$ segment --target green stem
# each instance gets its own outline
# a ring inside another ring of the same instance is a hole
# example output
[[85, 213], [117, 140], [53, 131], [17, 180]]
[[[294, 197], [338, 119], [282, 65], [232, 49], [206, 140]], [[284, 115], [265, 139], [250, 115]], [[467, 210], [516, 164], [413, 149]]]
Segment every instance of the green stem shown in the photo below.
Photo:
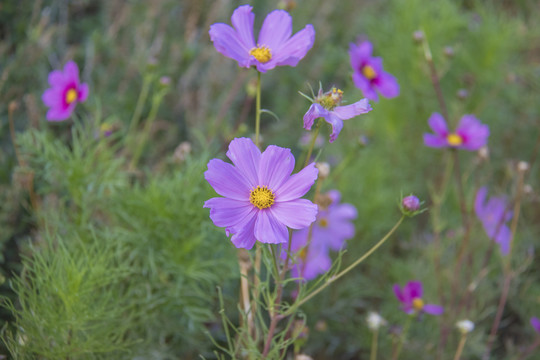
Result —
[[261, 97], [261, 73], [257, 71], [256, 100], [256, 109], [255, 130], [255, 144], [258, 148], [260, 145], [259, 139], [260, 129], [260, 119]]
[[371, 349], [370, 360], [376, 360], [377, 356], [378, 338], [378, 333], [379, 333], [378, 329], [374, 331], [372, 340]]
[[403, 215], [398, 222], [394, 226], [383, 238], [362, 256], [358, 259], [352, 264], [342, 271], [336, 275], [330, 278], [322, 285], [304, 298], [294, 303], [283, 315], [284, 317], [290, 315], [296, 311], [296, 309], [305, 303], [327, 287], [332, 283], [340, 278], [349, 272], [361, 263], [386, 242], [386, 241], [397, 229], [400, 225], [404, 219]]
[[319, 119], [313, 132], [312, 138], [309, 146], [304, 165], [305, 168], [309, 163], [310, 158], [320, 129], [322, 123], [322, 119]]
[[397, 360], [400, 354], [408, 332], [412, 322], [412, 319], [417, 315], [415, 314], [408, 316], [408, 319], [403, 328], [398, 345], [398, 346], [392, 357], [392, 360]]
[[466, 334], [462, 335], [455, 355], [454, 360], [459, 360], [461, 356], [467, 338]]
[[146, 100], [148, 96], [153, 77], [149, 75], [144, 75], [142, 87], [136, 105], [128, 130], [128, 136], [132, 136], [133, 133], [139, 122], [143, 107]]

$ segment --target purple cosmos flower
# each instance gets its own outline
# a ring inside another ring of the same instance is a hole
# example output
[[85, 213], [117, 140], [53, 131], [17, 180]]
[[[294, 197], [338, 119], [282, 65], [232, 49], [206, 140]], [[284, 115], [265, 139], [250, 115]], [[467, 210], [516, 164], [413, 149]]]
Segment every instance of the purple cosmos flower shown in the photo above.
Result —
[[489, 135], [489, 127], [481, 122], [473, 115], [464, 115], [461, 119], [455, 132], [449, 132], [444, 118], [438, 113], [433, 113], [428, 121], [429, 125], [435, 134], [424, 134], [424, 144], [429, 147], [441, 148], [442, 147], [448, 147], [474, 151], [479, 149], [487, 143], [487, 139]]
[[[344, 247], [345, 240], [352, 238], [355, 232], [354, 224], [352, 222], [357, 216], [357, 210], [352, 204], [340, 204], [341, 196], [338, 190], [331, 190], [326, 194], [318, 197], [317, 202], [319, 206], [319, 210], [316, 221], [312, 226], [312, 235], [310, 244], [308, 246], [309, 227], [293, 233], [291, 247], [291, 251], [297, 255], [292, 270], [293, 277], [302, 277], [306, 280], [310, 280], [328, 271], [331, 266], [331, 260], [329, 254], [330, 249], [338, 251]], [[284, 261], [286, 258], [286, 252], [283, 250], [281, 256]]]
[[513, 212], [507, 209], [508, 207], [505, 197], [491, 197], [486, 204], [487, 188], [482, 186], [477, 193], [474, 206], [476, 214], [483, 226], [489, 238], [493, 240], [500, 245], [500, 250], [503, 255], [507, 255], [510, 250], [511, 232], [509, 228], [506, 224], [513, 216]]
[[331, 143], [336, 140], [343, 126], [343, 120], [347, 120], [359, 115], [364, 114], [372, 110], [368, 100], [367, 99], [363, 99], [353, 104], [344, 106], [340, 106], [342, 101], [343, 91], [342, 91], [333, 87], [331, 91], [323, 93], [321, 88], [318, 95], [314, 100], [314, 102], [310, 107], [303, 118], [305, 130], [310, 130], [313, 125], [315, 119], [322, 118], [333, 127], [329, 142]]
[[84, 102], [87, 98], [89, 92], [87, 83], [80, 83], [79, 76], [79, 70], [77, 65], [74, 61], [70, 61], [65, 64], [63, 71], [55, 70], [49, 73], [48, 80], [51, 87], [43, 93], [42, 98], [44, 104], [50, 108], [46, 115], [47, 120], [54, 121], [61, 121], [69, 118], [75, 107], [78, 102]]
[[398, 96], [400, 91], [399, 85], [395, 77], [383, 70], [382, 62], [382, 58], [378, 57], [372, 57], [373, 45], [370, 41], [365, 41], [357, 45], [351, 42], [349, 51], [350, 59], [350, 63], [353, 69], [353, 81], [356, 87], [360, 89], [366, 98], [374, 101], [378, 101], [378, 97], [377, 90], [383, 97], [390, 98]]
[[235, 166], [218, 159], [212, 159], [208, 164], [208, 169], [205, 173], [205, 178], [219, 195], [225, 196], [209, 199], [203, 206], [210, 209], [210, 217], [216, 226], [225, 227], [227, 235], [233, 234], [231, 240], [237, 248], [251, 249], [257, 240], [263, 243], [286, 243], [288, 239], [288, 228], [301, 229], [310, 225], [316, 218], [317, 206], [308, 200], [299, 198], [307, 193], [316, 180], [318, 172], [313, 162], [296, 174], [291, 176], [295, 164], [295, 160], [290, 150], [272, 145], [268, 147], [262, 154], [249, 138], [236, 138], [230, 143], [227, 155]]
[[423, 313], [423, 312], [434, 315], [441, 315], [444, 310], [442, 306], [430, 304], [425, 304], [422, 298], [423, 290], [422, 283], [419, 281], [410, 281], [402, 289], [397, 283], [392, 287], [397, 298], [402, 304], [401, 309], [408, 314]]
[[531, 317], [530, 322], [536, 332], [540, 334], [540, 319], [536, 317]]
[[314, 44], [315, 32], [312, 25], [308, 25], [291, 37], [292, 33], [292, 18], [285, 10], [275, 10], [268, 14], [264, 21], [258, 37], [259, 42], [255, 43], [253, 31], [254, 16], [251, 5], [244, 5], [237, 8], [233, 13], [231, 20], [234, 28], [224, 23], [213, 24], [210, 28], [209, 34], [217, 51], [224, 55], [237, 61], [240, 67], [247, 67], [256, 66], [257, 70], [263, 73], [277, 66], [289, 65], [294, 67], [307, 53]]

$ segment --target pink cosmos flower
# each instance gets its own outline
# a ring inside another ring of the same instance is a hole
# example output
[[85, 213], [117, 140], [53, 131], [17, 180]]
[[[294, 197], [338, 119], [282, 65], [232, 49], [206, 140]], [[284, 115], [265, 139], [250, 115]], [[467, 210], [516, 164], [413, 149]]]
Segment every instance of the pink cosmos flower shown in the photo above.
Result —
[[489, 238], [499, 244], [502, 255], [507, 255], [510, 250], [511, 233], [510, 228], [505, 224], [513, 217], [513, 212], [508, 209], [507, 202], [505, 197], [491, 197], [486, 204], [487, 191], [487, 187], [483, 187], [478, 190], [475, 200], [474, 208], [477, 216], [481, 222]]
[[332, 132], [329, 141], [331, 143], [336, 140], [343, 127], [343, 120], [347, 120], [359, 115], [367, 113], [372, 110], [370, 105], [368, 99], [364, 99], [352, 104], [344, 106], [340, 106], [344, 92], [336, 88], [332, 88], [330, 92], [323, 93], [321, 88], [318, 95], [306, 113], [303, 118], [305, 130], [310, 130], [313, 125], [315, 119], [322, 118], [332, 126]]
[[350, 63], [353, 69], [353, 81], [356, 87], [360, 89], [366, 98], [374, 101], [378, 101], [378, 97], [377, 90], [383, 97], [390, 98], [399, 96], [400, 88], [395, 77], [383, 70], [382, 62], [382, 58], [378, 57], [372, 57], [373, 47], [371, 41], [365, 41], [357, 45], [351, 42], [349, 51], [350, 59]]
[[424, 144], [429, 147], [441, 148], [442, 147], [448, 147], [474, 151], [479, 149], [487, 143], [487, 139], [489, 135], [489, 129], [488, 125], [483, 124], [473, 115], [464, 115], [461, 119], [455, 132], [451, 132], [447, 129], [447, 125], [443, 117], [438, 113], [433, 113], [428, 121], [429, 125], [435, 134], [424, 134]]
[[299, 199], [307, 193], [316, 180], [318, 172], [313, 162], [296, 174], [291, 176], [295, 164], [295, 160], [289, 149], [271, 145], [262, 153], [248, 138], [236, 138], [230, 143], [227, 155], [235, 166], [218, 159], [212, 159], [208, 164], [208, 169], [205, 173], [205, 178], [219, 195], [225, 196], [208, 199], [203, 206], [210, 209], [210, 217], [216, 226], [226, 228], [227, 235], [233, 234], [231, 240], [237, 248], [251, 249], [257, 240], [263, 243], [285, 243], [289, 240], [287, 227], [294, 229], [303, 229], [316, 220], [317, 206], [307, 199]]
[[77, 65], [74, 61], [70, 61], [65, 64], [63, 71], [55, 70], [49, 73], [48, 80], [51, 87], [43, 93], [42, 98], [44, 104], [50, 108], [46, 115], [47, 120], [52, 121], [60, 121], [68, 119], [79, 102], [83, 102], [87, 99], [89, 90], [87, 83], [80, 83], [79, 76], [79, 70]]
[[540, 334], [540, 319], [536, 317], [531, 317], [530, 322], [536, 332]]
[[418, 281], [410, 281], [402, 289], [397, 283], [392, 287], [397, 298], [402, 304], [401, 309], [408, 314], [418, 314], [423, 312], [434, 315], [441, 315], [444, 311], [442, 306], [430, 304], [425, 304], [422, 298], [423, 292], [422, 282]]
[[237, 8], [233, 13], [231, 20], [233, 27], [223, 23], [218, 23], [211, 25], [209, 33], [217, 51], [229, 58], [236, 60], [240, 67], [247, 67], [256, 66], [257, 70], [263, 73], [277, 66], [296, 66], [312, 47], [314, 42], [315, 32], [312, 25], [308, 25], [291, 37], [292, 33], [292, 18], [285, 10], [275, 10], [268, 14], [264, 21], [258, 37], [259, 42], [255, 43], [253, 31], [254, 16], [251, 5], [244, 5]]
[[[309, 234], [309, 228], [305, 228], [301, 230], [294, 232], [292, 237], [291, 252], [295, 254], [294, 265], [292, 268], [292, 275], [295, 277], [301, 277], [306, 280], [310, 280], [328, 271], [331, 266], [331, 259], [329, 255], [329, 249], [338, 251], [344, 248], [345, 241], [353, 237], [355, 232], [355, 228], [352, 222], [357, 216], [357, 210], [353, 205], [345, 203], [340, 204], [341, 194], [336, 190], [331, 190], [327, 194], [320, 196], [318, 200], [319, 206], [319, 210], [316, 221], [312, 226], [312, 235], [310, 244], [306, 247]], [[286, 259], [286, 251], [283, 250], [281, 254], [282, 261]]]

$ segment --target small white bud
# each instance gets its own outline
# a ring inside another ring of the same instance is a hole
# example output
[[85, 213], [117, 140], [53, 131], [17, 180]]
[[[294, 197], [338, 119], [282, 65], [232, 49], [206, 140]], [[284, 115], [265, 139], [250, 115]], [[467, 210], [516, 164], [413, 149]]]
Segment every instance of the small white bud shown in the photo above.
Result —
[[520, 172], [524, 172], [528, 170], [529, 169], [529, 165], [528, 163], [524, 161], [520, 161], [518, 164], [518, 169]]
[[328, 177], [330, 172], [330, 166], [328, 163], [324, 162], [317, 162], [315, 166], [319, 171], [319, 178], [323, 178], [323, 179]]
[[464, 335], [469, 333], [473, 330], [475, 326], [473, 322], [469, 320], [461, 320], [456, 323], [456, 326], [460, 332]]
[[299, 354], [295, 356], [295, 360], [313, 360], [313, 358], [307, 355], [303, 354]]
[[489, 148], [487, 146], [483, 146], [478, 150], [478, 154], [481, 159], [483, 160], [487, 160], [489, 157]]
[[377, 331], [380, 327], [386, 325], [386, 320], [376, 312], [369, 312], [367, 318], [368, 328], [373, 331]]

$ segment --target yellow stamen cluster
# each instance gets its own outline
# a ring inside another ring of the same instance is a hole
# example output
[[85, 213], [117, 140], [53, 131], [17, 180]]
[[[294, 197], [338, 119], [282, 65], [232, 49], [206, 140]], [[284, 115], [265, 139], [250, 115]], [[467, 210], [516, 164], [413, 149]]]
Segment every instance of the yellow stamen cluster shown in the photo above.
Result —
[[316, 101], [326, 109], [328, 110], [332, 110], [341, 103], [343, 95], [343, 91], [334, 87], [333, 87], [331, 91], [327, 92], [328, 93], [321, 94], [317, 97]]
[[463, 139], [460, 135], [453, 133], [452, 133], [447, 136], [447, 140], [450, 146], [458, 146], [462, 144], [463, 143]]
[[324, 228], [328, 227], [328, 223], [329, 224], [327, 219], [326, 218], [322, 218], [319, 222], [319, 226]]
[[420, 298], [414, 298], [412, 303], [414, 310], [418, 312], [422, 310], [424, 307], [424, 301]]
[[78, 94], [76, 90], [72, 88], [67, 91], [65, 100], [67, 104], [70, 104], [74, 102], [77, 98]]
[[259, 209], [263, 209], [268, 208], [274, 203], [275, 197], [272, 191], [265, 186], [258, 186], [250, 192], [250, 202]]
[[362, 67], [362, 73], [368, 80], [372, 80], [377, 77], [377, 74], [373, 67], [369, 65], [366, 65]]
[[257, 47], [251, 49], [249, 53], [250, 55], [254, 56], [257, 61], [261, 63], [265, 63], [271, 60], [272, 56], [270, 49], [267, 46], [263, 45], [257, 45]]

